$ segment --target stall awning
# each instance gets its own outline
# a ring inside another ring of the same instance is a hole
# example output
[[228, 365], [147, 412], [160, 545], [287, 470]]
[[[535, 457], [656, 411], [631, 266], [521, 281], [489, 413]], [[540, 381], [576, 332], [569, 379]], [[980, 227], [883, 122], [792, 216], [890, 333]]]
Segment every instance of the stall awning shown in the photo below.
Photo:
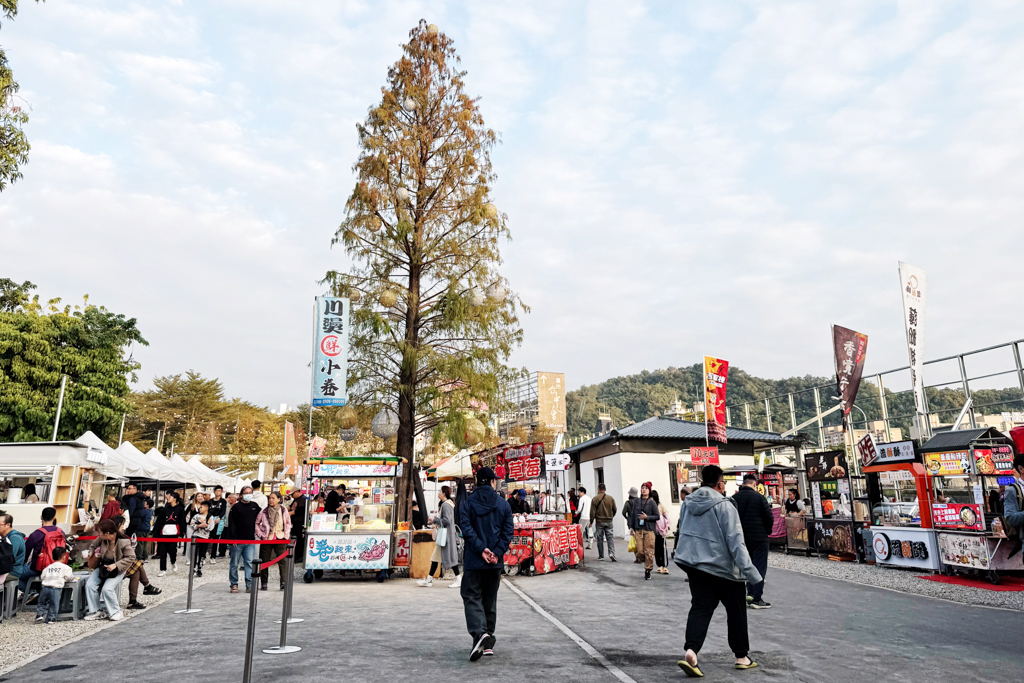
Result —
[[40, 477], [52, 475], [54, 467], [30, 466], [0, 466], [0, 477]]

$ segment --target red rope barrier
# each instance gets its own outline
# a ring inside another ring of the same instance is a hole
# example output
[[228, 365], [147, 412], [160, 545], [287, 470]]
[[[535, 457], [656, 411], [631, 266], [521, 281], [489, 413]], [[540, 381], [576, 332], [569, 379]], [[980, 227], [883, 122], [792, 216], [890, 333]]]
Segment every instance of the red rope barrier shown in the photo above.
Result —
[[[249, 545], [278, 544], [287, 544], [291, 540], [246, 540], [224, 539], [184, 538], [162, 537], [137, 537], [136, 540], [146, 542], [176, 543], [181, 542], [186, 543], [193, 540], [197, 543], [220, 544], [230, 545], [235, 544]], [[96, 540], [98, 536], [78, 536], [73, 540], [82, 541]]]
[[261, 563], [260, 568], [261, 572], [276, 564], [289, 555], [290, 550], [285, 552], [278, 556], [274, 559], [265, 563]]

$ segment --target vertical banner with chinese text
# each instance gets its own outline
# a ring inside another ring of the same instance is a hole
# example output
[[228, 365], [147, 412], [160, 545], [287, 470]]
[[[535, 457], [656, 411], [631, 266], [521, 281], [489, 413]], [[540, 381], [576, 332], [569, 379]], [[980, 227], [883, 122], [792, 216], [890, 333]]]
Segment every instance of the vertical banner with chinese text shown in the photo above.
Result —
[[285, 425], [284, 440], [283, 465], [283, 475], [295, 475], [299, 474], [299, 467], [295, 434], [294, 427], [292, 423], [286, 421]]
[[723, 444], [727, 443], [726, 428], [726, 397], [728, 369], [729, 365], [728, 361], [706, 356], [704, 360], [705, 392], [705, 413], [707, 441], [713, 440]]
[[904, 318], [910, 365], [912, 388], [915, 400], [916, 413], [921, 414], [927, 413], [922, 373], [926, 296], [926, 272], [918, 268], [900, 261], [899, 270], [902, 292]]
[[832, 325], [837, 383], [837, 390], [844, 420], [849, 414], [855, 401], [862, 375], [868, 336], [840, 326]]
[[348, 298], [332, 297], [316, 297], [316, 326], [314, 338], [312, 397], [311, 403], [313, 407], [330, 406], [345, 406], [347, 401], [347, 355], [349, 340], [349, 320], [350, 302]]

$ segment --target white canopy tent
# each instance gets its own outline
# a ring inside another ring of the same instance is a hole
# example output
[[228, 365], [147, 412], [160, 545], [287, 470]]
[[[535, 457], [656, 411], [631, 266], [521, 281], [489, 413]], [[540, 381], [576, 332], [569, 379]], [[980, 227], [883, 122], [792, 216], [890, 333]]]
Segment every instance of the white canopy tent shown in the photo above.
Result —
[[141, 463], [130, 461], [122, 454], [111, 448], [91, 431], [87, 431], [75, 440], [95, 450], [103, 452], [107, 457], [107, 462], [99, 467], [100, 471], [108, 477], [124, 478], [135, 477], [148, 477]]
[[188, 465], [205, 477], [212, 483], [207, 485], [220, 485], [225, 488], [228, 492], [235, 490], [236, 483], [235, 479], [214, 471], [200, 461], [198, 454], [186, 461]]
[[124, 442], [114, 451], [119, 454], [127, 461], [135, 464], [142, 468], [145, 477], [155, 480], [165, 479], [163, 470], [158, 463], [152, 462], [140, 451], [129, 442]]
[[[158, 451], [154, 448], [152, 448], [144, 454], [152, 460], [155, 459], [160, 461], [167, 467], [169, 472], [174, 475], [167, 480], [184, 483], [194, 483], [195, 472], [190, 468], [177, 466], [173, 459], [166, 458]], [[178, 461], [185, 462], [178, 458]]]
[[438, 481], [472, 477], [473, 475], [470, 456], [474, 452], [468, 449], [464, 449], [439, 465], [435, 471], [435, 477]]

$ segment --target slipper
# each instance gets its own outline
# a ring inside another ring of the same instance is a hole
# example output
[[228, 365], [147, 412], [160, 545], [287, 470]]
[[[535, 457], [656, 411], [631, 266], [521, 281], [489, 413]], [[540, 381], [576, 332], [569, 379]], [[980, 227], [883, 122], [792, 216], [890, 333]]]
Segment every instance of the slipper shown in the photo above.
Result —
[[747, 670], [752, 669], [758, 667], [758, 663], [750, 658], [749, 664], [743, 664], [735, 663], [735, 669], [743, 670]]
[[678, 666], [685, 672], [688, 677], [704, 677], [703, 673], [700, 669], [698, 665], [691, 665], [684, 659], [678, 661]]

